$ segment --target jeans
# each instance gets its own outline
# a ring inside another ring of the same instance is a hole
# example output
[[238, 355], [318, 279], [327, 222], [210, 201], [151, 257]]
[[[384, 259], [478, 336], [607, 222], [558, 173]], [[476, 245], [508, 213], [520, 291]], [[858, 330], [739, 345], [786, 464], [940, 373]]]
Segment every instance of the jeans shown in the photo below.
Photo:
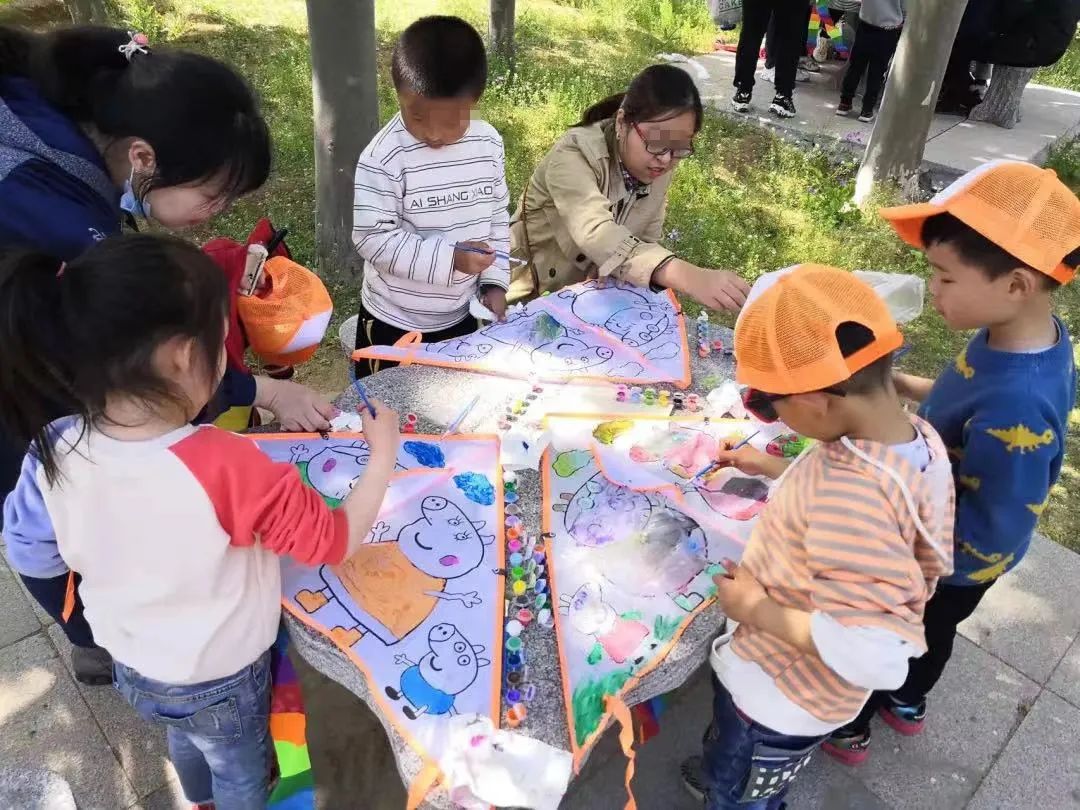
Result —
[[805, 15], [806, 8], [805, 0], [745, 0], [743, 6], [743, 25], [737, 49], [734, 86], [739, 90], [751, 92], [755, 82], [754, 75], [763, 39], [772, 19], [775, 30], [775, 76], [776, 94], [791, 97], [794, 91], [797, 64], [801, 52], [800, 45], [806, 38]]
[[841, 101], [851, 103], [865, 71], [866, 77], [866, 86], [862, 102], [862, 112], [872, 114], [878, 101], [888, 69], [889, 63], [895, 52], [901, 36], [901, 29], [884, 29], [863, 21], [860, 25], [842, 84]]
[[196, 804], [214, 802], [216, 810], [262, 810], [267, 806], [271, 785], [271, 773], [276, 762], [269, 726], [271, 687], [269, 650], [255, 662], [233, 675], [212, 681], [187, 685], [172, 685], [152, 680], [119, 663], [114, 666], [115, 685], [121, 694], [143, 718], [166, 728], [169, 753], [187, 799]]
[[775, 810], [783, 806], [783, 799], [791, 783], [824, 737], [804, 737], [781, 734], [753, 721], [738, 710], [729, 693], [713, 675], [714, 699], [713, 718], [703, 740], [703, 764], [706, 787], [705, 809], [712, 810]]

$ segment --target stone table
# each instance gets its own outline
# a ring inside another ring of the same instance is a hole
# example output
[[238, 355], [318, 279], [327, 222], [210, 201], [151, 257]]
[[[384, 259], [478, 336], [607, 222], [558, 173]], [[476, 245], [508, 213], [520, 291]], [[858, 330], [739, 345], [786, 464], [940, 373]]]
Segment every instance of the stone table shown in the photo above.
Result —
[[[365, 379], [365, 389], [404, 415], [410, 411], [418, 416], [418, 433], [439, 434], [476, 394], [482, 398], [459, 429], [464, 433], [497, 433], [496, 423], [507, 402], [523, 398], [530, 388], [527, 382], [474, 373], [415, 365], [387, 369]], [[529, 658], [530, 681], [537, 686], [537, 696], [528, 706], [528, 717], [517, 731], [567, 751], [570, 746], [554, 630], [531, 623], [522, 636]], [[355, 694], [370, 706], [388, 734], [402, 781], [408, 786], [419, 772], [423, 764], [372, 697], [365, 678], [333, 642], [285, 613], [287, 625], [297, 652], [316, 669]], [[723, 617], [715, 603], [695, 616], [661, 665], [649, 672], [624, 698], [629, 707], [679, 687], [707, 660], [710, 643]], [[538, 471], [517, 471], [522, 517], [529, 531], [539, 535], [541, 498]], [[731, 358], [703, 361], [693, 358], [694, 381], [733, 377]], [[453, 807], [445, 790], [434, 789], [422, 806], [433, 810]], [[360, 402], [351, 387], [335, 403], [344, 411], [355, 411]], [[568, 795], [575, 789], [572, 780]]]

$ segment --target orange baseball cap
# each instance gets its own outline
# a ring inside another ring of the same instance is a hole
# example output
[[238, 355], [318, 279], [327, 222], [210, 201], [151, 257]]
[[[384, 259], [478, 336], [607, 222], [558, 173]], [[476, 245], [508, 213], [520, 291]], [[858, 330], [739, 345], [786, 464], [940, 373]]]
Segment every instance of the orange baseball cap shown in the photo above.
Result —
[[267, 260], [263, 271], [267, 286], [262, 291], [250, 296], [240, 295], [237, 301], [238, 313], [253, 351], [268, 363], [283, 365], [296, 365], [305, 362], [313, 356], [323, 338], [333, 312], [332, 301], [321, 279], [310, 270], [282, 256], [274, 256]]
[[944, 213], [949, 213], [1025, 264], [1063, 284], [1073, 280], [1077, 268], [1065, 265], [1062, 259], [1080, 246], [1080, 201], [1052, 170], [1015, 160], [993, 160], [969, 172], [944, 189], [927, 203], [881, 209], [881, 216], [888, 221], [905, 242], [919, 249], [925, 249], [921, 234], [925, 219]]
[[[904, 341], [885, 303], [870, 286], [846, 271], [821, 265], [803, 264], [770, 275], [764, 289], [751, 296], [739, 316], [735, 332], [736, 380], [740, 383], [770, 394], [795, 394], [821, 390], [847, 380], [855, 373], [900, 347]], [[837, 326], [846, 322], [855, 322], [869, 329], [875, 337], [871, 343], [847, 357], [843, 357], [836, 335]]]

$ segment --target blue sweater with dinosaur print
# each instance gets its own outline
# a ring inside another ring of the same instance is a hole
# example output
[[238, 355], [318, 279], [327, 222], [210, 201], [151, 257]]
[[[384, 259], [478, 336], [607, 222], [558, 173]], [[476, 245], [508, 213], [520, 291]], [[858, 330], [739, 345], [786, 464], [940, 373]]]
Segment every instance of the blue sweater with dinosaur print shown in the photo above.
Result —
[[955, 533], [955, 569], [947, 584], [971, 586], [986, 583], [1012, 569], [1026, 554], [1035, 526], [1062, 467], [1069, 414], [1075, 403], [1077, 381], [1071, 341], [1063, 323], [1057, 319], [1058, 339], [1054, 346], [1032, 353], [1002, 352], [989, 347], [987, 331], [981, 330], [936, 381], [920, 412], [940, 434], [951, 456], [957, 493]]

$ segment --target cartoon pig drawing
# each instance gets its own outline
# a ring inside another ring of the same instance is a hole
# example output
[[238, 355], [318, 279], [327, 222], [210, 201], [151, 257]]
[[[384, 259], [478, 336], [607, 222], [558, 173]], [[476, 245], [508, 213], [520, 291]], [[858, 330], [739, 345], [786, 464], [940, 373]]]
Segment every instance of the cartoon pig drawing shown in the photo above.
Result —
[[425, 621], [441, 600], [457, 600], [467, 607], [473, 607], [481, 601], [476, 591], [461, 593], [446, 591], [448, 583], [469, 573], [482, 563], [486, 546], [494, 542], [494, 535], [480, 535], [484, 522], [473, 523], [456, 504], [440, 496], [427, 496], [420, 503], [421, 516], [401, 529], [394, 541], [368, 543], [339, 566], [322, 566], [320, 574], [326, 587], [318, 591], [302, 590], [296, 596], [297, 602], [311, 614], [340, 594], [348, 598], [338, 600], [356, 623], [351, 627], [336, 626], [330, 633], [340, 643], [350, 647], [360, 640], [365, 632], [370, 632], [387, 645], [397, 644]]
[[[640, 664], [644, 659], [644, 653], [656, 647], [656, 642], [646, 643], [649, 633], [648, 628], [638, 620], [621, 618], [603, 598], [601, 586], [595, 583], [585, 583], [570, 598], [562, 597], [560, 611], [563, 615], [567, 615], [573, 628], [578, 632], [594, 638], [600, 650], [613, 662], [620, 665], [629, 660], [634, 664]], [[597, 663], [600, 659], [595, 648], [589, 663]]]
[[384, 691], [392, 701], [406, 700], [401, 711], [413, 721], [424, 714], [433, 715], [456, 714], [455, 699], [477, 680], [479, 669], [490, 665], [490, 659], [478, 656], [484, 651], [483, 645], [472, 645], [452, 623], [440, 623], [431, 628], [428, 634], [429, 651], [416, 664], [404, 654], [395, 656], [395, 663], [408, 666], [400, 676], [399, 689], [387, 686]]
[[606, 346], [589, 346], [581, 340], [571, 337], [562, 337], [538, 347], [531, 353], [532, 361], [538, 369], [556, 372], [567, 372], [583, 370], [601, 365], [612, 359], [614, 351]]
[[[326, 447], [305, 461], [300, 459], [310, 451], [305, 445], [297, 445], [290, 448], [292, 456], [291, 461], [300, 471], [302, 479], [319, 493], [330, 506], [337, 506], [348, 496], [356, 482], [366, 469], [371, 451], [365, 442], [357, 441], [349, 444], [337, 444]], [[397, 464], [396, 469], [404, 469], [401, 464]]]

